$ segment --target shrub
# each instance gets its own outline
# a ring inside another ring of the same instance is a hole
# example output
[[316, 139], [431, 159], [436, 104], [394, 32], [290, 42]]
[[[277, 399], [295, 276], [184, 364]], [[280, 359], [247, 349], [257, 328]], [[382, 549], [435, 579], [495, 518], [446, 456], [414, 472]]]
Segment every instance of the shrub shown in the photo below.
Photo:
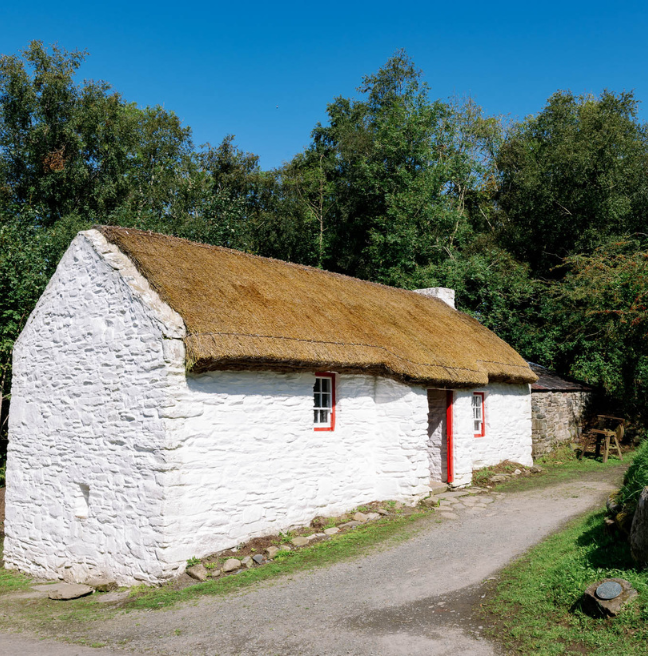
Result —
[[644, 487], [648, 485], [648, 440], [644, 440], [635, 453], [633, 462], [628, 469], [624, 478], [624, 483], [618, 495], [618, 501], [623, 504], [628, 504], [633, 506], [637, 501], [640, 494]]

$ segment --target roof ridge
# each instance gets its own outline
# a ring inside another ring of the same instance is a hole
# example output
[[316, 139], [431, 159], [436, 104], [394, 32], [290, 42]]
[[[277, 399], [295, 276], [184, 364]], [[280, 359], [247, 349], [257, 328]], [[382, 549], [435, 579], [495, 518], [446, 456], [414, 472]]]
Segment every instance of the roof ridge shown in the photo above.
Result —
[[415, 291], [371, 281], [326, 269], [321, 269], [317, 267], [260, 255], [232, 248], [194, 241], [186, 238], [148, 230], [105, 224], [96, 224], [91, 227], [103, 233], [103, 229], [117, 230], [126, 232], [131, 231], [147, 235], [185, 242], [192, 245], [233, 255], [247, 257], [251, 259], [258, 259], [314, 272], [382, 288], [394, 291], [415, 294], [420, 298], [428, 299], [442, 304], [450, 309], [465, 314], [437, 298], [420, 294]]

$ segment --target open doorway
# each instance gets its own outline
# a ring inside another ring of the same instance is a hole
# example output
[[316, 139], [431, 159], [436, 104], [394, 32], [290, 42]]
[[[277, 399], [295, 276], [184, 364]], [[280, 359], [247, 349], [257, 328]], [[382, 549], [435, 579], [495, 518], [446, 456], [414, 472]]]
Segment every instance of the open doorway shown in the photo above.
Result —
[[[435, 389], [427, 389], [428, 401], [428, 449], [431, 480], [449, 483], [453, 481], [452, 460], [452, 408], [453, 392], [449, 390]], [[450, 453], [450, 470], [448, 466], [448, 457]]]

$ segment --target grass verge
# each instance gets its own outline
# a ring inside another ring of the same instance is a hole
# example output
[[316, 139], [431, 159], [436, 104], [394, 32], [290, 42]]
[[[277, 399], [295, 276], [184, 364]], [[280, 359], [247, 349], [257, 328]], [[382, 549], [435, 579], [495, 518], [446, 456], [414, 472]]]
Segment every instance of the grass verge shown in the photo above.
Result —
[[377, 521], [357, 528], [352, 531], [334, 537], [330, 540], [297, 550], [278, 553], [273, 561], [261, 567], [242, 571], [238, 574], [204, 582], [179, 590], [174, 590], [171, 585], [164, 585], [158, 588], [143, 587], [135, 589], [126, 607], [131, 608], [157, 608], [164, 607], [205, 595], [219, 595], [242, 589], [258, 582], [322, 566], [363, 555], [378, 544], [392, 543], [407, 540], [421, 525], [419, 520], [435, 511], [421, 511], [406, 515]]
[[[505, 570], [496, 588], [482, 606], [491, 624], [490, 635], [512, 652], [545, 656], [564, 654], [584, 654], [614, 656], [646, 656], [648, 640], [648, 571], [640, 572], [634, 566], [627, 542], [617, 535], [607, 535], [603, 529], [604, 512], [596, 512], [572, 524], [562, 531], [546, 540]], [[579, 601], [585, 588], [593, 582], [606, 577], [626, 578], [639, 591], [639, 598], [629, 606], [615, 620], [595, 619], [583, 614]]]
[[[607, 463], [602, 463], [602, 457], [594, 458], [592, 454], [587, 454], [582, 460], [578, 460], [577, 453], [571, 450], [568, 445], [559, 448], [547, 455], [536, 460], [535, 464], [542, 467], [542, 473], [528, 476], [517, 476], [495, 486], [498, 491], [509, 492], [525, 491], [530, 489], [554, 485], [572, 479], [581, 474], [617, 468], [627, 465], [632, 455], [631, 453], [624, 453], [624, 460], [620, 461], [618, 457], [610, 456]], [[476, 471], [473, 475], [473, 484], [479, 486], [488, 486], [488, 477], [500, 473], [508, 473], [515, 468], [514, 464], [508, 466], [508, 469], [501, 469], [500, 466], [493, 468], [487, 468]]]
[[[304, 571], [365, 555], [375, 548], [406, 540], [428, 523], [422, 520], [434, 521], [434, 509], [418, 510], [372, 522], [319, 543], [298, 550], [282, 552], [271, 562], [261, 567], [242, 571], [238, 574], [200, 583], [178, 590], [173, 588], [173, 582], [157, 587], [141, 587], [132, 589], [129, 597], [118, 605], [101, 603], [93, 596], [62, 603], [41, 598], [0, 598], [3, 610], [0, 614], [0, 629], [13, 630], [28, 629], [49, 634], [67, 634], [75, 641], [83, 640], [83, 624], [90, 621], [106, 619], [120, 612], [141, 609], [162, 609], [180, 602], [195, 600], [203, 596], [230, 594], [261, 582], [267, 582]], [[22, 574], [0, 569], [0, 596], [30, 587], [31, 580]]]

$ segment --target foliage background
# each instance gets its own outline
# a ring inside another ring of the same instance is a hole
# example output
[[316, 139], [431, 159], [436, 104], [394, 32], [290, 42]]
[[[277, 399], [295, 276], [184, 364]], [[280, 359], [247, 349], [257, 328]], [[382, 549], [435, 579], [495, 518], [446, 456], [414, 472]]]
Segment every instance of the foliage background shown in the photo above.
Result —
[[487, 115], [470, 99], [435, 99], [406, 52], [398, 50], [380, 70], [361, 79], [356, 98], [335, 97], [327, 108], [328, 122], [314, 126], [309, 145], [278, 169], [261, 170], [256, 155], [239, 150], [230, 134], [220, 144], [195, 147], [191, 132], [172, 111], [159, 107], [136, 107], [102, 81], [77, 81], [86, 55], [32, 42], [25, 51], [0, 58], [0, 438], [6, 435], [13, 344], [74, 234], [97, 223], [138, 227], [318, 267], [408, 289], [443, 285], [456, 289], [458, 308], [476, 317], [531, 360], [594, 384], [619, 411], [643, 425], [647, 419], [644, 401], [648, 379], [646, 336], [646, 268], [648, 228], [648, 131], [637, 117], [638, 102], [630, 92], [579, 96], [558, 90], [538, 113], [518, 122]]

